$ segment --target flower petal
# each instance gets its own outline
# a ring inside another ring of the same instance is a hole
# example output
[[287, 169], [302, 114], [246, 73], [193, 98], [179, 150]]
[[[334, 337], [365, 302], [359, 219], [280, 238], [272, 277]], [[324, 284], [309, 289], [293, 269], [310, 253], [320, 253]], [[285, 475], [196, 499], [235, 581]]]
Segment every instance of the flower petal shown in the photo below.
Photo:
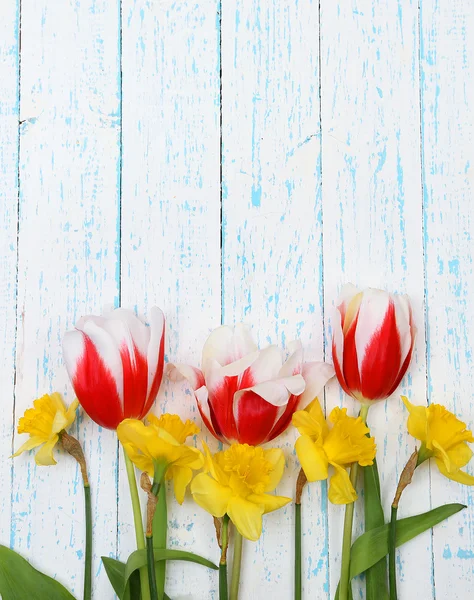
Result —
[[268, 402], [251, 390], [249, 390], [235, 393], [234, 416], [237, 428], [238, 439], [240, 443], [246, 443], [253, 446], [257, 446], [264, 442], [271, 431], [276, 421], [284, 410]]
[[265, 487], [265, 492], [270, 492], [274, 490], [280, 482], [284, 472], [285, 464], [285, 458], [284, 454], [282, 450], [278, 448], [271, 448], [273, 449], [264, 450], [264, 455], [265, 459], [272, 465], [273, 469], [269, 474], [269, 480]]
[[33, 436], [24, 443], [12, 456], [12, 458], [18, 456], [24, 452], [31, 450], [39, 446], [44, 443], [45, 443], [45, 439], [39, 436]]
[[147, 382], [147, 395], [146, 402], [141, 411], [141, 418], [145, 417], [150, 410], [155, 400], [160, 388], [162, 380], [164, 367], [165, 320], [163, 312], [158, 307], [154, 306], [150, 310], [149, 318], [150, 322], [150, 338], [146, 356], [148, 373]]
[[221, 517], [228, 512], [228, 506], [231, 496], [231, 492], [230, 488], [222, 485], [213, 479], [208, 475], [204, 473], [200, 473], [191, 481], [191, 492], [196, 503], [212, 515], [216, 517]]
[[441, 474], [450, 479], [464, 485], [473, 486], [474, 484], [474, 476], [470, 475], [462, 470], [458, 470], [453, 472], [448, 472], [444, 463], [443, 460], [437, 458], [436, 463]]
[[302, 374], [305, 381], [305, 389], [299, 398], [299, 404], [298, 408], [304, 408], [317, 397], [318, 397], [329, 380], [333, 377], [335, 373], [333, 365], [325, 362], [310, 362], [303, 365]]
[[205, 385], [204, 375], [201, 370], [191, 366], [182, 364], [173, 364], [169, 363], [166, 367], [166, 375], [169, 380], [175, 382], [187, 380], [193, 391], [198, 389]]
[[182, 466], [172, 465], [168, 470], [166, 474], [167, 479], [173, 479], [174, 492], [176, 499], [180, 505], [183, 503], [187, 487], [191, 481], [193, 476], [193, 472], [191, 468]]
[[208, 392], [207, 387], [203, 386], [195, 391], [195, 396], [198, 409], [206, 427], [212, 434], [216, 438], [223, 442], [228, 441], [221, 435], [220, 429], [216, 429], [214, 426], [213, 420], [208, 399]]
[[234, 329], [227, 326], [221, 326], [212, 331], [205, 343], [203, 348], [202, 359], [202, 368], [205, 373], [209, 362], [217, 361], [222, 366], [227, 365], [236, 361], [247, 355], [256, 351], [257, 347], [253, 341], [248, 328], [242, 324], [237, 324]]
[[330, 464], [335, 468], [336, 472], [330, 479], [328, 494], [328, 499], [334, 504], [348, 504], [355, 501], [357, 498], [357, 494], [350, 481], [349, 475], [346, 469], [336, 464], [332, 463]]
[[293, 425], [297, 428], [300, 434], [308, 436], [314, 441], [325, 437], [328, 431], [328, 427], [320, 406], [318, 399], [315, 399], [306, 410], [301, 410], [294, 413], [292, 420]]
[[427, 408], [424, 406], [416, 406], [410, 403], [410, 402], [406, 396], [401, 396], [402, 401], [409, 412], [409, 416], [407, 422], [407, 428], [409, 433], [415, 438], [423, 442], [427, 442], [427, 427], [428, 421]]
[[261, 535], [262, 527], [262, 516], [264, 513], [264, 504], [255, 504], [243, 498], [234, 496], [230, 499], [227, 510], [228, 515], [242, 536], [252, 541], [257, 541]]
[[308, 481], [311, 482], [323, 480], [327, 479], [328, 475], [328, 459], [322, 447], [315, 444], [309, 436], [303, 435], [296, 440], [295, 449], [299, 460]]
[[348, 386], [344, 376], [344, 339], [340, 316], [339, 312], [336, 317], [332, 319], [333, 327], [332, 352], [332, 357], [336, 376], [340, 385], [347, 394], [351, 396], [351, 391]]
[[53, 435], [40, 449], [35, 456], [35, 461], [37, 465], [42, 466], [49, 466], [56, 465], [57, 463], [53, 455], [53, 450], [59, 439], [59, 435]]
[[247, 498], [248, 501], [258, 505], [262, 505], [264, 510], [264, 514], [277, 510], [290, 503], [293, 500], [290, 498], [268, 494], [250, 494]]

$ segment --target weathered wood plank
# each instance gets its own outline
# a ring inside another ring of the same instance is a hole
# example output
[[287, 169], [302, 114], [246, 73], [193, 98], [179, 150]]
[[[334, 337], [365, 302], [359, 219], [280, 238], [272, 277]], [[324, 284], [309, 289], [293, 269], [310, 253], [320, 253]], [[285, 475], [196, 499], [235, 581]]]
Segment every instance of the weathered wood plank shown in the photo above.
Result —
[[[219, 17], [217, 0], [170, 2], [123, 1], [123, 188], [122, 211], [122, 304], [144, 313], [155, 303], [163, 309], [167, 318], [166, 359], [199, 366], [202, 346], [210, 330], [220, 324], [220, 226]], [[218, 561], [219, 556], [211, 517], [194, 504], [189, 494], [182, 507], [176, 503], [169, 488], [169, 546], [193, 551]], [[207, 600], [217, 594], [217, 574], [205, 568], [189, 563], [174, 562], [167, 566], [167, 592], [173, 597]], [[134, 549], [133, 523], [125, 473], [120, 469], [119, 554], [124, 558]], [[193, 398], [179, 388], [165, 388], [157, 403], [156, 412], [168, 411], [201, 422]]]
[[[307, 360], [323, 359], [322, 241], [320, 157], [318, 2], [307, 0], [294, 3], [278, 3], [267, 0], [251, 2], [233, 0], [223, 4], [222, 30], [223, 104], [223, 319], [226, 324], [243, 321], [253, 326], [254, 333], [262, 346], [272, 342], [284, 346], [293, 339], [300, 338], [305, 346]], [[258, 543], [245, 545], [242, 598], [258, 598], [263, 592], [289, 599], [293, 593], [293, 505], [264, 517], [264, 534]], [[321, 593], [328, 585], [328, 557], [325, 502], [320, 485], [314, 484], [305, 493], [303, 510], [304, 584], [307, 593]], [[277, 492], [292, 497], [299, 467], [293, 449], [296, 430], [292, 429], [275, 443], [283, 447], [288, 458], [288, 468]]]
[[[117, 187], [119, 156], [119, 3], [100, 0], [52, 4], [45, 0], [22, 0], [20, 187], [18, 329], [15, 418], [19, 418], [37, 396], [52, 390], [66, 391], [69, 403], [73, 396], [61, 358], [61, 337], [82, 314], [100, 312], [103, 304], [117, 299], [118, 286], [117, 253], [119, 242], [117, 224], [119, 200]], [[14, 462], [12, 545], [38, 566], [70, 587], [79, 598], [82, 594], [84, 535], [83, 498], [80, 474], [71, 458], [61, 455], [55, 468], [35, 467], [33, 456], [23, 455]], [[86, 416], [75, 429], [84, 445], [88, 459], [93, 498], [95, 548], [93, 565], [95, 598], [111, 597], [109, 584], [100, 562], [100, 555], [116, 554], [116, 452], [115, 433], [100, 430]], [[15, 448], [22, 442], [22, 436], [15, 436]]]
[[[474, 310], [471, 303], [474, 290], [473, 254], [474, 218], [473, 189], [474, 131], [474, 5], [465, 1], [426, 1], [421, 6], [421, 79], [425, 242], [428, 362], [429, 402], [444, 404], [472, 428], [474, 424], [472, 340], [474, 335]], [[472, 490], [442, 478], [433, 462], [431, 466], [431, 493], [433, 506], [451, 502], [463, 502], [468, 509], [433, 531], [434, 567], [434, 584], [437, 598], [463, 599], [470, 595], [474, 579], [473, 574], [474, 515]]]
[[14, 389], [16, 301], [18, 202], [18, 145], [19, 109], [18, 105], [19, 81], [18, 69], [19, 53], [19, 19], [18, 2], [10, 1], [1, 5], [0, 10], [0, 232], [0, 336], [1, 341], [0, 378], [2, 385], [2, 417], [0, 423], [0, 480], [2, 488], [0, 499], [0, 539], [2, 544], [8, 545], [10, 540], [11, 496], [11, 486], [12, 462], [6, 459], [12, 452], [13, 419], [14, 405]]
[[[402, 389], [421, 404], [425, 401], [425, 362], [423, 302], [423, 256], [421, 206], [418, 59], [418, 15], [417, 2], [398, 3], [367, 0], [350, 3], [323, 0], [321, 6], [321, 44], [322, 80], [324, 265], [325, 315], [329, 333], [331, 309], [343, 284], [350, 281], [361, 287], [378, 287], [409, 294], [412, 298], [418, 330], [415, 358]], [[378, 455], [383, 499], [387, 517], [399, 474], [413, 449], [414, 441], [406, 434], [406, 415], [398, 395], [370, 409], [369, 422], [379, 443]], [[426, 534], [399, 553], [399, 597], [415, 597], [415, 588], [426, 599], [431, 597], [430, 571], [431, 553], [430, 535]], [[330, 546], [331, 596], [339, 579], [343, 513], [340, 507], [330, 507]], [[429, 505], [428, 475], [418, 475], [417, 487], [408, 491], [399, 511], [405, 515], [425, 510]], [[328, 413], [334, 405], [346, 405], [354, 415], [359, 408], [334, 385], [326, 395]], [[359, 596], [363, 581], [354, 583], [354, 598]]]

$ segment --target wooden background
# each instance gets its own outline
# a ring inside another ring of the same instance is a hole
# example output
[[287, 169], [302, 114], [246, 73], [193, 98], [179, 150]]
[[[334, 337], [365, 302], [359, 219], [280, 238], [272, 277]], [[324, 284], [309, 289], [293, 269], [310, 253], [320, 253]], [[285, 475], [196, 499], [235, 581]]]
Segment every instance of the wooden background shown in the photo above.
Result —
[[[55, 468], [35, 468], [33, 456], [8, 459], [22, 441], [13, 426], [37, 395], [56, 389], [73, 398], [61, 357], [61, 336], [83, 314], [100, 312], [105, 303], [121, 304], [144, 313], [154, 303], [163, 308], [167, 318], [166, 359], [199, 364], [201, 348], [211, 327], [244, 319], [262, 344], [302, 338], [308, 359], [329, 358], [331, 311], [341, 285], [346, 281], [408, 293], [413, 300], [418, 328], [416, 356], [402, 387], [415, 403], [442, 402], [474, 425], [472, 341], [474, 337], [473, 204], [474, 2], [467, 0], [4, 0], [0, 4], [0, 338], [1, 342], [0, 499], [0, 542], [14, 547], [81, 597], [84, 535], [82, 491], [76, 465], [63, 455]], [[403, 500], [402, 517], [451, 501], [466, 502], [468, 509], [403, 547], [398, 559], [401, 600], [450, 600], [471, 598], [474, 581], [474, 517], [472, 492], [424, 465]], [[93, 490], [95, 547], [94, 572], [95, 600], [114, 598], [99, 556], [127, 556], [135, 544], [127, 486], [114, 432], [102, 430], [84, 416], [75, 428], [88, 455]], [[304, 597], [318, 599], [332, 598], [338, 578], [343, 510], [327, 504], [326, 485], [312, 484], [304, 495]], [[245, 545], [242, 600], [292, 598], [292, 506], [266, 517], [261, 541]], [[415, 445], [405, 432], [406, 414], [397, 397], [373, 409], [370, 418], [379, 446], [383, 499], [388, 510], [398, 473]], [[211, 519], [188, 498], [181, 508], [173, 501], [169, 517], [170, 545], [218, 559]], [[174, 599], [217, 600], [217, 575], [201, 567], [177, 562], [169, 567], [167, 590]], [[164, 388], [158, 407], [198, 419], [191, 396]], [[292, 449], [295, 433], [290, 430], [278, 443], [287, 450], [288, 468], [279, 492], [291, 495], [298, 468]], [[332, 383], [324, 396], [327, 409], [342, 403], [355, 413], [355, 405]], [[355, 598], [363, 598], [363, 583], [355, 581]]]

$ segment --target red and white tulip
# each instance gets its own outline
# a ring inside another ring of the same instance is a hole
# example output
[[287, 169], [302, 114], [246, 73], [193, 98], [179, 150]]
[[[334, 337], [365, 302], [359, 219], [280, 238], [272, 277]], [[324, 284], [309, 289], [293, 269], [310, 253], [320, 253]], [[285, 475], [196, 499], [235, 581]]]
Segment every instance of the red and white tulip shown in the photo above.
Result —
[[378, 289], [368, 289], [362, 292], [351, 285], [346, 285], [343, 291], [334, 325], [332, 352], [337, 379], [346, 393], [363, 403], [385, 399], [395, 392], [407, 370], [412, 356], [416, 332], [413, 320], [409, 297], [389, 293]]
[[163, 312], [158, 307], [153, 307], [149, 314], [150, 325], [145, 325], [132, 311], [121, 308], [109, 312], [101, 316], [84, 316], [76, 323], [75, 330], [66, 333], [63, 340], [63, 353], [66, 367], [78, 399], [86, 412], [96, 423], [107, 428], [116, 429], [120, 422], [126, 418], [143, 419], [149, 412], [158, 393], [162, 380], [164, 364], [164, 338], [165, 324]]
[[300, 341], [290, 345], [288, 358], [284, 362], [281, 350], [274, 345], [261, 350], [257, 348], [245, 326], [237, 325], [234, 329], [223, 325], [212, 332], [204, 345], [202, 357], [202, 370], [183, 365], [170, 365], [170, 379], [185, 377], [193, 388], [199, 410], [206, 425], [213, 435], [222, 442], [231, 443], [236, 442], [257, 445], [270, 441], [282, 433], [289, 425], [294, 412], [304, 407], [320, 393], [326, 383], [334, 374], [333, 366], [322, 362], [303, 363], [303, 351]]

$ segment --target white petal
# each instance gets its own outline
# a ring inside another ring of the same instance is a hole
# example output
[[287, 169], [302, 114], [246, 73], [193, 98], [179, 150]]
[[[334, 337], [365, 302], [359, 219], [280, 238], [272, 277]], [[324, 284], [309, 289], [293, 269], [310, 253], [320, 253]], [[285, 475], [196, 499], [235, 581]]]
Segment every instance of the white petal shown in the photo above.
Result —
[[283, 365], [279, 373], [279, 377], [284, 377], [291, 376], [297, 374], [301, 374], [302, 370], [303, 362], [303, 349], [301, 341], [297, 340], [290, 343], [288, 347], [290, 354], [288, 358]]
[[208, 361], [208, 366], [205, 372], [206, 381], [210, 370], [219, 370], [219, 377], [228, 376], [236, 376], [240, 375], [248, 368], [256, 362], [261, 352], [257, 350], [240, 359], [224, 366], [222, 366], [216, 361]]
[[335, 348], [336, 354], [336, 358], [340, 368], [342, 375], [344, 370], [343, 367], [343, 359], [344, 341], [344, 337], [341, 322], [341, 317], [339, 312], [335, 311], [333, 316], [331, 320], [333, 331], [333, 344]]
[[[258, 352], [258, 356], [251, 364], [249, 369], [253, 378], [254, 382], [258, 383], [277, 378], [282, 365], [282, 354], [280, 349], [276, 346], [272, 345]], [[250, 358], [255, 353], [253, 353], [249, 355]]]
[[149, 315], [150, 329], [149, 327], [150, 334], [148, 347], [146, 355], [147, 356], [148, 372], [148, 383], [147, 396], [149, 393], [157, 370], [159, 359], [160, 350], [165, 333], [165, 320], [163, 312], [157, 307], [155, 306], [150, 309]]
[[238, 402], [240, 397], [244, 392], [251, 391], [255, 393], [271, 404], [278, 407], [285, 406], [288, 402], [290, 395], [301, 395], [305, 388], [305, 381], [301, 374], [293, 376], [281, 378], [261, 383], [246, 389], [238, 391], [234, 396], [234, 415], [237, 414], [235, 406]]
[[173, 382], [178, 382], [184, 380], [188, 381], [193, 390], [196, 390], [204, 385], [204, 376], [200, 370], [192, 366], [181, 364], [173, 364], [169, 363], [166, 367], [165, 371], [168, 379]]
[[360, 307], [355, 336], [355, 341], [358, 361], [359, 373], [362, 373], [362, 366], [365, 356], [365, 349], [369, 346], [375, 332], [380, 329], [382, 325], [390, 304], [391, 298], [390, 294], [384, 291], [375, 289], [367, 289], [364, 293]]
[[402, 366], [411, 348], [413, 334], [410, 302], [408, 296], [393, 295], [392, 297], [395, 307], [395, 311], [397, 327], [400, 334], [401, 350], [401, 360], [400, 364]]
[[310, 362], [304, 364], [302, 374], [306, 383], [305, 389], [299, 400], [299, 407], [303, 408], [307, 406], [314, 398], [319, 397], [325, 385], [335, 374], [334, 368], [331, 364], [324, 362]]
[[119, 397], [123, 404], [123, 371], [122, 362], [118, 346], [115, 341], [108, 332], [98, 326], [94, 320], [88, 320], [83, 325], [83, 333], [87, 335], [94, 345], [99, 355], [115, 380]]
[[212, 331], [205, 343], [203, 348], [202, 361], [202, 369], [205, 371], [209, 362], [216, 361], [222, 366], [237, 361], [246, 355], [256, 351], [257, 347], [254, 343], [247, 327], [242, 324], [239, 324], [233, 329], [227, 326], [222, 326]]
[[338, 301], [338, 309], [341, 314], [345, 314], [348, 305], [354, 296], [360, 293], [359, 289], [351, 283], [348, 283], [343, 286]]
[[63, 350], [63, 357], [68, 374], [71, 380], [74, 379], [78, 363], [85, 351], [85, 343], [83, 331], [73, 330], [65, 333], [62, 344]]
[[[150, 341], [150, 328], [145, 325], [135, 314], [133, 311], [123, 308], [119, 308], [115, 310], [108, 316], [107, 321], [109, 323], [117, 320], [123, 323], [129, 331], [129, 335], [127, 337], [127, 343], [130, 344], [130, 339], [132, 341], [139, 351], [142, 356], [146, 357], [149, 343]], [[151, 309], [152, 312], [155, 309]], [[108, 330], [106, 325], [106, 330]]]

